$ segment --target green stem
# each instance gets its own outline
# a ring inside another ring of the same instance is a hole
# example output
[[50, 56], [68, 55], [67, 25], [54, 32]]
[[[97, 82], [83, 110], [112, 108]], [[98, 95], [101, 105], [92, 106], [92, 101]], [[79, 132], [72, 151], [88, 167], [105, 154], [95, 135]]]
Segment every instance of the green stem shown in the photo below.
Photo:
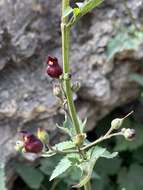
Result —
[[73, 93], [71, 87], [71, 80], [69, 76], [70, 75], [69, 60], [69, 43], [70, 27], [67, 27], [68, 19], [68, 17], [64, 17], [64, 13], [66, 9], [69, 5], [69, 0], [63, 0], [62, 3], [62, 20], [61, 24], [62, 40], [62, 47], [63, 65], [63, 76], [65, 92], [66, 94], [68, 107], [71, 118], [77, 134], [79, 134], [81, 133], [79, 124], [75, 107], [73, 99]]
[[84, 186], [84, 190], [91, 190], [91, 184], [89, 180]]

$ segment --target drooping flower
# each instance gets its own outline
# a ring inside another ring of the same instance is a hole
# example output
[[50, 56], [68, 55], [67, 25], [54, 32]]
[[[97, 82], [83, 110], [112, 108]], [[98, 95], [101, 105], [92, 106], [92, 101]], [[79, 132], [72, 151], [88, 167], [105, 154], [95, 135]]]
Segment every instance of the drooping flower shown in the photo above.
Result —
[[48, 75], [53, 78], [59, 78], [60, 76], [60, 74], [61, 76], [63, 72], [61, 67], [58, 62], [58, 59], [55, 57], [48, 56], [47, 65], [47, 70], [46, 70]]
[[30, 133], [26, 131], [20, 131], [21, 137], [22, 137], [20, 141], [16, 141], [19, 143], [17, 144], [16, 142], [16, 149], [17, 151], [33, 153], [38, 153], [42, 152], [44, 146], [41, 140], [36, 137], [35, 135]]

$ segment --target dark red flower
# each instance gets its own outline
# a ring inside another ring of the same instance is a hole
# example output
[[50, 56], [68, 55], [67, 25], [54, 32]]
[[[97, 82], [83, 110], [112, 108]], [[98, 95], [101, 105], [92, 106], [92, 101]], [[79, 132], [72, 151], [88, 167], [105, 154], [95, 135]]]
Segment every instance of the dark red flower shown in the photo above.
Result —
[[50, 77], [55, 78], [59, 78], [59, 76], [63, 73], [62, 69], [59, 64], [57, 58], [55, 57], [48, 56], [47, 65], [48, 65], [47, 69], [47, 73]]
[[43, 144], [40, 139], [38, 139], [35, 135], [28, 133], [26, 134], [25, 132], [23, 136], [24, 147], [26, 152], [36, 153], [40, 153], [41, 152], [43, 148]]

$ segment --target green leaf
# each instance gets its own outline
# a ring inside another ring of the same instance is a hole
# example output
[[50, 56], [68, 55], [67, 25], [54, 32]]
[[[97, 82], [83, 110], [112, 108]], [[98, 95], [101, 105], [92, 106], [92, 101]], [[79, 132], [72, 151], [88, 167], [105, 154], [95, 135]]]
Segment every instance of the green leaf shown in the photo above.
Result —
[[102, 156], [103, 154], [104, 152], [105, 154], [106, 148], [103, 148], [99, 146], [95, 146], [91, 151], [92, 151], [91, 154], [91, 159], [96, 159]]
[[136, 73], [130, 75], [130, 80], [133, 81], [137, 82], [139, 85], [143, 86], [143, 76], [142, 76], [138, 74], [134, 74]]
[[108, 177], [106, 176], [102, 176], [101, 180], [93, 180], [92, 185], [92, 187], [96, 187], [96, 190], [104, 190], [109, 189], [107, 190], [112, 190], [112, 186], [109, 186], [110, 182]]
[[6, 190], [5, 182], [5, 178], [4, 169], [3, 167], [0, 167], [0, 190]]
[[76, 167], [78, 166], [75, 166], [71, 167], [69, 171], [65, 173], [67, 174], [66, 177], [63, 178], [64, 182], [65, 182], [70, 186], [76, 182], [78, 182], [81, 176], [81, 172], [80, 168]]
[[43, 158], [45, 159], [40, 159], [40, 163], [41, 165], [39, 169], [46, 175], [50, 176], [52, 171], [54, 170], [55, 166], [55, 164], [56, 166], [61, 158], [61, 156], [59, 155], [54, 155], [56, 156], [52, 156], [51, 158], [45, 158], [47, 159]]
[[71, 161], [66, 157], [62, 158], [61, 160], [56, 167], [52, 173], [51, 178], [50, 176], [50, 181], [59, 176], [68, 170], [71, 166]]
[[15, 162], [14, 164], [16, 171], [19, 175], [29, 187], [33, 189], [37, 189], [40, 188], [42, 182], [44, 178], [44, 176], [39, 170], [34, 168], [31, 166], [27, 165], [23, 163], [17, 163]]
[[115, 37], [113, 39], [112, 38], [108, 44], [107, 49], [107, 53], [108, 59], [110, 59], [114, 57], [114, 55], [125, 50], [130, 50], [137, 49], [142, 42], [143, 40], [143, 33], [135, 30], [132, 26], [131, 28], [128, 28], [128, 30], [117, 33]]
[[[116, 175], [119, 171], [121, 166], [122, 160], [120, 158], [116, 157], [117, 158], [110, 159], [106, 159], [102, 158], [96, 163], [96, 167], [95, 170], [99, 175], [100, 177], [101, 175], [101, 178], [106, 175]], [[113, 164], [114, 162], [114, 166]]]
[[133, 157], [135, 160], [136, 161], [141, 164], [143, 164], [143, 146], [139, 148], [133, 152]]
[[57, 144], [52, 148], [55, 148], [56, 150], [56, 148], [61, 151], [68, 149], [74, 148], [75, 146], [75, 144], [71, 141], [64, 141], [62, 142]]
[[119, 174], [118, 178], [118, 182], [120, 186], [120, 188], [125, 188], [127, 190], [142, 190], [143, 188], [143, 166], [136, 164], [132, 164], [129, 169], [129, 170], [128, 172], [126, 168], [124, 168], [122, 169]]
[[111, 159], [117, 156], [118, 154], [118, 152], [116, 152], [110, 153], [110, 152], [106, 150], [102, 155], [101, 157], [108, 158], [106, 159]]

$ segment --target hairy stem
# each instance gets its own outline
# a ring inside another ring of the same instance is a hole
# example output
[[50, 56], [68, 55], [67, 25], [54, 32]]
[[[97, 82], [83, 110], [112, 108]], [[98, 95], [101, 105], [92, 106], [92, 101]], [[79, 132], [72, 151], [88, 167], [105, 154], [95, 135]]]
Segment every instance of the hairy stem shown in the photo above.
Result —
[[68, 107], [71, 118], [77, 134], [79, 134], [81, 133], [79, 124], [75, 107], [73, 99], [73, 95], [71, 87], [70, 69], [69, 64], [69, 43], [70, 27], [67, 26], [68, 18], [69, 17], [64, 17], [64, 13], [66, 9], [69, 5], [69, 0], [63, 0], [62, 3], [62, 19], [61, 23], [62, 41], [62, 47], [63, 65], [63, 76], [65, 92], [66, 94]]

